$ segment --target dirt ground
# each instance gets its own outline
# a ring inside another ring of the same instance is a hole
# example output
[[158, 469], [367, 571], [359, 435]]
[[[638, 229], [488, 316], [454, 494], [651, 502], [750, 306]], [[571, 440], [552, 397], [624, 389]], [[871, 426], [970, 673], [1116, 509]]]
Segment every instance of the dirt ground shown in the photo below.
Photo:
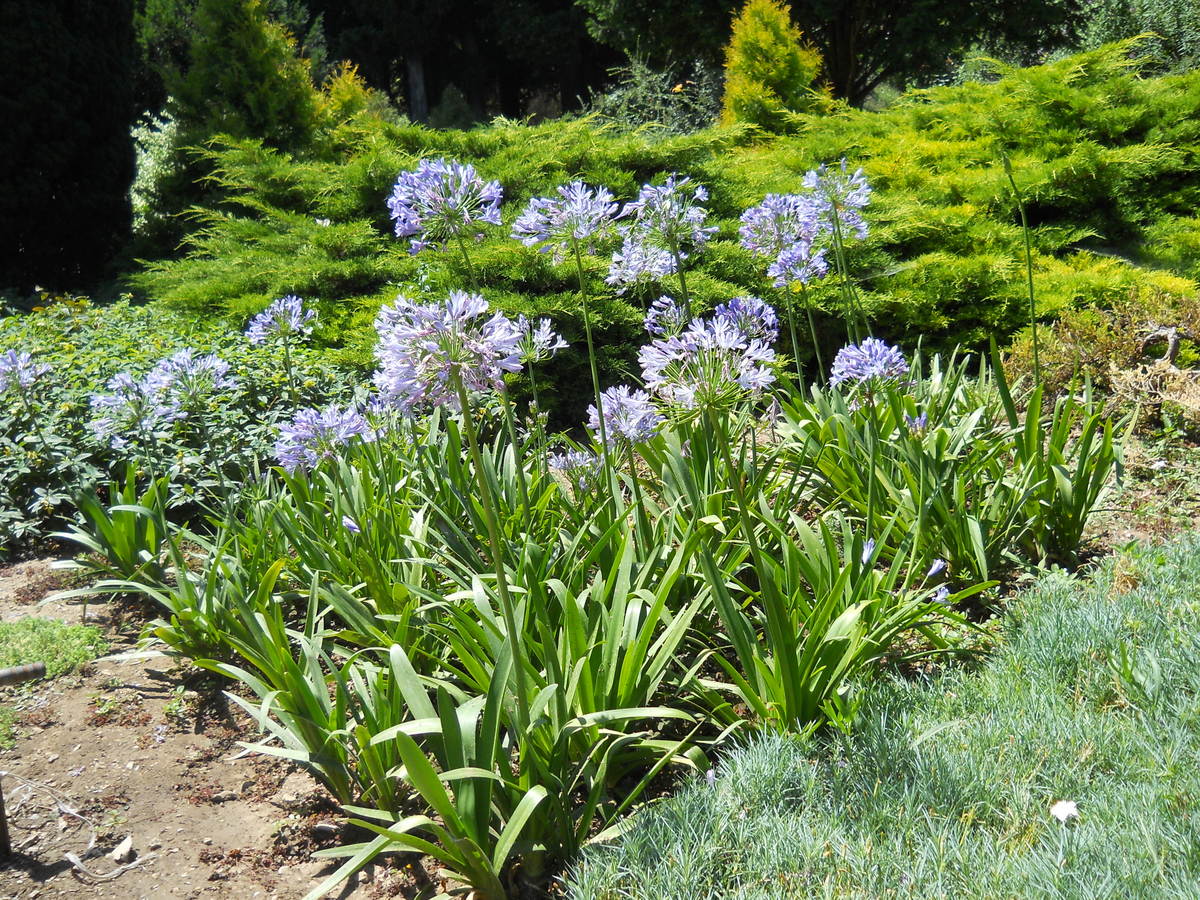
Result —
[[[342, 843], [344, 820], [335, 804], [309, 776], [280, 759], [241, 756], [237, 740], [253, 740], [256, 733], [245, 716], [222, 696], [219, 682], [159, 653], [137, 652], [136, 642], [147, 613], [122, 603], [92, 603], [86, 620], [105, 629], [111, 653], [76, 674], [0, 692], [0, 701], [18, 709], [18, 733], [14, 749], [0, 751], [0, 778], [6, 802], [13, 855], [0, 863], [0, 899], [69, 897], [180, 898], [301, 898], [334, 869], [332, 864], [309, 858], [313, 850]], [[47, 559], [38, 559], [0, 569], [0, 622], [35, 615], [79, 623], [83, 609], [80, 601], [38, 603], [63, 585]], [[333, 896], [355, 899], [414, 895], [424, 870], [381, 866], [368, 870]], [[110, 854], [129, 837], [132, 848], [117, 861]]]

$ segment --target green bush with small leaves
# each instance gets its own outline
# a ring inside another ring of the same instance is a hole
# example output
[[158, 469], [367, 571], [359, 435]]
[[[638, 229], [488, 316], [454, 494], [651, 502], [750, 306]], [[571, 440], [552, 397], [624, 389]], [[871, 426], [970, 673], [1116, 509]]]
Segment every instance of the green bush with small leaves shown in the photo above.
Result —
[[[251, 141], [224, 140], [208, 148], [224, 202], [198, 210], [183, 258], [149, 263], [134, 279], [140, 290], [190, 314], [246, 316], [287, 292], [296, 293], [321, 305], [321, 338], [343, 360], [370, 367], [374, 314], [398, 293], [431, 300], [472, 283], [457, 254], [429, 251], [411, 257], [406, 242], [394, 237], [385, 202], [399, 172], [413, 168], [422, 156], [467, 160], [505, 188], [504, 220], [511, 223], [530, 196], [544, 196], [572, 178], [609, 186], [619, 200], [632, 199], [641, 184], [675, 172], [692, 176], [711, 190], [709, 221], [720, 229], [714, 240], [688, 263], [688, 285], [700, 312], [734, 296], [751, 293], [786, 306], [795, 301], [769, 285], [762, 262], [738, 245], [738, 216], [768, 193], [795, 191], [807, 169], [844, 158], [865, 170], [875, 192], [866, 213], [871, 236], [849, 248], [850, 264], [875, 331], [910, 345], [945, 351], [961, 344], [978, 350], [1028, 324], [1023, 243], [1018, 209], [1000, 160], [1009, 156], [1029, 213], [1039, 317], [1046, 321], [1075, 308], [1103, 308], [1134, 293], [1183, 298], [1196, 290], [1197, 207], [1200, 193], [1200, 73], [1143, 78], [1135, 44], [1128, 41], [1034, 68], [1002, 70], [999, 80], [910, 92], [892, 107], [878, 112], [839, 108], [830, 114], [807, 116], [795, 136], [765, 136], [737, 126], [669, 136], [658, 130], [630, 130], [590, 117], [529, 126], [503, 120], [471, 131], [435, 131], [359, 113], [326, 130], [306, 152], [292, 155]], [[575, 272], [510, 239], [506, 223], [470, 249], [488, 300], [505, 312], [552, 316], [574, 347], [554, 361], [544, 402], [564, 423], [576, 421], [590, 400]], [[632, 368], [645, 306], [661, 292], [656, 288], [594, 301], [602, 375], [610, 383]], [[831, 353], [845, 336], [835, 278], [811, 286], [819, 334]], [[585, 259], [591, 276], [606, 274], [608, 256]]]
[[319, 350], [296, 348], [297, 398], [290, 397], [282, 364], [273, 350], [251, 346], [241, 333], [242, 322], [199, 318], [157, 304], [135, 305], [124, 299], [110, 306], [93, 305], [85, 299], [42, 296], [44, 305], [27, 314], [0, 316], [0, 354], [12, 350], [31, 353], [35, 362], [51, 367], [28, 394], [28, 403], [10, 388], [0, 409], [0, 553], [24, 545], [62, 524], [81, 495], [94, 492], [99, 484], [124, 477], [126, 458], [92, 433], [90, 397], [121, 371], [140, 377], [164, 358], [186, 348], [218, 355], [231, 365], [229, 375], [239, 383], [235, 390], [214, 395], [175, 427], [170, 437], [137, 449], [137, 463], [180, 484], [175, 504], [193, 504], [215, 485], [220, 472], [234, 473], [269, 454], [278, 420], [289, 418], [296, 405], [311, 405], [349, 391], [351, 377], [327, 363]]

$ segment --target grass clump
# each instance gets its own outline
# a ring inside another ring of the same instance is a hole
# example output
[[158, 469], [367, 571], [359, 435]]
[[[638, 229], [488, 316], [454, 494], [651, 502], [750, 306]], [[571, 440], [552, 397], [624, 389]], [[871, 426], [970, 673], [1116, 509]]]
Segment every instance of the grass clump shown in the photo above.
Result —
[[86, 625], [72, 625], [57, 620], [31, 617], [10, 623], [0, 623], [0, 669], [42, 661], [46, 666], [46, 676], [52, 678], [65, 674], [96, 658], [108, 650], [108, 645], [98, 627]]
[[[1200, 821], [1195, 812], [1200, 792], [1200, 674], [1194, 664], [1200, 643], [1200, 536], [1118, 559], [1090, 582], [1051, 573], [1019, 601], [1001, 647], [977, 673], [956, 669], [923, 682], [892, 681], [873, 690], [853, 736], [758, 738], [727, 757], [711, 785], [702, 778], [643, 816], [615, 845], [591, 849], [572, 872], [573, 896], [580, 898], [820, 897], [1194, 897], [1200, 877]], [[1060, 799], [1078, 803], [1078, 817], [1061, 824], [1049, 810]]]
[[[46, 677], [50, 678], [65, 674], [96, 658], [108, 650], [108, 645], [97, 627], [69, 624], [56, 620], [31, 617], [10, 623], [0, 623], [0, 669], [42, 661], [46, 666]], [[0, 748], [9, 748], [14, 744], [16, 712], [10, 707], [0, 704]]]

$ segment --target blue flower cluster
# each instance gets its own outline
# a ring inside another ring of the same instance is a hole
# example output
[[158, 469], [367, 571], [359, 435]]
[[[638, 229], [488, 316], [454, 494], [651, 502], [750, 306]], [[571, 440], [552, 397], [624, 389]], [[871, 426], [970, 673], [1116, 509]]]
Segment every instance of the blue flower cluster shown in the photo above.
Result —
[[579, 181], [558, 187], [559, 198], [533, 198], [512, 227], [512, 237], [531, 247], [541, 243], [540, 253], [552, 251], [556, 262], [560, 262], [576, 248], [583, 247], [591, 251], [595, 242], [610, 233], [619, 208], [610, 191], [603, 187], [593, 188]]
[[245, 333], [252, 344], [263, 344], [273, 335], [286, 340], [295, 335], [306, 337], [311, 334], [313, 322], [317, 315], [315, 311], [306, 309], [302, 299], [294, 295], [288, 295], [276, 300], [262, 312], [253, 317]]
[[658, 336], [673, 336], [681, 332], [688, 323], [688, 318], [685, 310], [668, 295], [663, 295], [652, 303], [644, 319], [644, 328], [650, 334]]
[[602, 461], [599, 456], [586, 450], [572, 450], [550, 454], [547, 461], [550, 469], [559, 473], [578, 491], [584, 492], [595, 486], [602, 470]]
[[703, 186], [693, 185], [690, 178], [670, 175], [662, 185], [643, 185], [637, 199], [626, 204], [620, 217], [633, 217], [632, 223], [620, 229], [624, 240], [621, 249], [614, 255], [606, 282], [621, 289], [640, 282], [657, 280], [676, 271], [679, 262], [687, 258], [689, 250], [701, 250], [717, 231], [716, 227], [704, 225], [708, 212], [700, 205], [708, 200], [708, 193]]
[[515, 323], [520, 334], [519, 353], [521, 362], [526, 365], [536, 364], [547, 360], [556, 355], [558, 351], [569, 346], [565, 340], [553, 330], [551, 321], [547, 318], [539, 319], [536, 326], [523, 315], [519, 315]]
[[714, 311], [714, 318], [727, 320], [750, 339], [772, 345], [779, 337], [779, 320], [774, 308], [759, 298], [751, 296], [735, 298], [724, 304], [718, 305]]
[[834, 385], [846, 383], [853, 385], [867, 385], [878, 380], [894, 380], [908, 374], [909, 368], [902, 351], [873, 336], [856, 345], [852, 344], [841, 349], [835, 357], [831, 371], [830, 383]]
[[794, 194], [769, 194], [760, 204], [744, 211], [738, 235], [742, 246], [758, 255], [772, 259], [767, 271], [775, 286], [782, 287], [795, 283], [806, 284], [827, 274], [829, 267], [825, 242], [836, 234], [844, 235], [851, 230], [860, 240], [867, 236], [867, 227], [861, 211], [870, 200], [870, 188], [862, 169], [849, 173], [844, 159], [839, 170], [830, 170], [824, 165], [807, 173], [801, 181], [806, 192]]
[[91, 409], [96, 416], [90, 424], [93, 433], [115, 450], [125, 449], [132, 440], [146, 441], [158, 435], [166, 428], [186, 416], [180, 397], [171, 391], [172, 380], [158, 369], [141, 379], [136, 379], [128, 373], [120, 373], [107, 382], [107, 393], [94, 393], [90, 399]]
[[373, 441], [375, 434], [366, 420], [356, 409], [331, 406], [320, 409], [308, 408], [297, 411], [291, 423], [280, 427], [280, 434], [275, 446], [275, 456], [289, 474], [299, 468], [311, 469], [322, 459], [333, 458], [355, 438], [365, 441]]
[[696, 319], [679, 335], [661, 338], [642, 347], [638, 354], [645, 386], [669, 406], [681, 410], [697, 410], [727, 407], [755, 396], [776, 380], [772, 368], [775, 358], [774, 350], [761, 338], [752, 337], [738, 327], [729, 317], [715, 316], [708, 319]]
[[502, 389], [504, 373], [520, 371], [523, 335], [516, 323], [498, 312], [484, 319], [490, 308], [481, 295], [452, 291], [446, 303], [421, 305], [401, 296], [388, 308], [382, 311], [376, 321], [380, 338], [377, 350], [379, 368], [373, 377], [381, 400], [407, 412], [438, 405], [459, 406], [457, 379], [470, 391], [482, 392]]
[[215, 354], [198, 355], [190, 349], [184, 349], [172, 356], [160, 361], [147, 376], [147, 381], [159, 383], [178, 400], [181, 407], [186, 410], [192, 408], [214, 392], [232, 390], [238, 387], [238, 381], [228, 376], [230, 365]]
[[420, 160], [416, 170], [400, 173], [387, 204], [395, 224], [395, 234], [399, 237], [411, 237], [410, 252], [415, 254], [427, 248], [443, 246], [448, 242], [481, 235], [480, 224], [500, 225], [501, 185], [496, 181], [484, 181], [472, 165], [444, 159], [429, 160]]
[[0, 393], [7, 392], [11, 387], [22, 393], [27, 392], [44, 375], [50, 371], [50, 366], [43, 364], [35, 363], [30, 353], [10, 350], [0, 355]]
[[[653, 437], [665, 420], [655, 407], [649, 394], [644, 390], [632, 389], [626, 384], [606, 389], [601, 396], [606, 437], [611, 446], [640, 443]], [[600, 429], [600, 417], [594, 404], [588, 406], [588, 429], [597, 434]]]

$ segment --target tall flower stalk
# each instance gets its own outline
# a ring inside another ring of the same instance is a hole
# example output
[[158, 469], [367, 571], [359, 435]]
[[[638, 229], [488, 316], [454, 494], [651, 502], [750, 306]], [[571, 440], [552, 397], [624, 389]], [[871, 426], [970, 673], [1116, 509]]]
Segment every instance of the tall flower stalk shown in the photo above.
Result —
[[691, 299], [687, 284], [684, 263], [688, 256], [688, 250], [700, 251], [717, 231], [716, 226], [704, 226], [708, 214], [701, 204], [708, 201], [709, 195], [705, 187], [691, 183], [690, 177], [679, 177], [673, 174], [661, 185], [643, 185], [637, 199], [626, 204], [621, 213], [621, 217], [632, 217], [632, 223], [622, 229], [624, 243], [620, 252], [614, 255], [607, 282], [622, 287], [648, 279], [656, 280], [672, 273], [677, 274], [680, 282], [680, 298], [687, 317], [692, 318]]
[[[769, 194], [760, 204], [745, 211], [742, 216], [739, 234], [741, 245], [757, 255], [774, 259], [767, 271], [775, 287], [783, 290], [799, 284], [814, 352], [814, 360], [823, 381], [824, 375], [819, 345], [806, 285], [813, 278], [824, 277], [828, 270], [824, 249], [817, 244], [822, 229], [818, 205], [811, 196], [800, 194]], [[788, 302], [786, 311], [798, 384], [803, 380], [793, 304]]]
[[1011, 163], [1007, 154], [1002, 154], [1003, 166], [1017, 205], [1021, 219], [1025, 253], [1028, 297], [1028, 312], [1032, 343], [1033, 364], [1035, 384], [1041, 384], [1041, 374], [1036, 306], [1036, 297], [1033, 278], [1033, 268], [1031, 236], [1024, 199], [1016, 183]]
[[[589, 305], [586, 275], [582, 259], [584, 250], [589, 250], [611, 234], [618, 207], [610, 191], [603, 187], [592, 187], [577, 181], [557, 189], [558, 197], [531, 199], [525, 211], [514, 223], [512, 235], [527, 246], [541, 245], [540, 252], [553, 252], [556, 261], [562, 262], [569, 254], [574, 261], [578, 280], [595, 406], [601, 411], [603, 407]], [[601, 415], [601, 443], [606, 465], [609, 465], [607, 434]]]
[[503, 374], [520, 370], [521, 329], [499, 312], [488, 317], [488, 303], [478, 295], [452, 291], [446, 303], [421, 305], [401, 296], [375, 319], [380, 338], [377, 350], [380, 366], [374, 377], [381, 401], [409, 413], [445, 405], [461, 412], [464, 431], [476, 476], [487, 533], [488, 552], [495, 571], [497, 590], [511, 654], [516, 685], [518, 728], [523, 735], [529, 723], [524, 658], [516, 609], [508, 583], [496, 496], [486, 471], [472, 412], [471, 394], [504, 390]]
[[851, 340], [858, 341], [872, 334], [860, 298], [851, 278], [846, 256], [847, 230], [851, 230], [860, 241], [868, 236], [868, 228], [860, 211], [870, 202], [871, 189], [861, 168], [851, 173], [844, 158], [838, 171], [823, 165], [805, 174], [803, 186], [810, 192], [821, 227], [831, 235], [833, 250], [842, 290], [850, 316], [848, 331]]
[[305, 308], [303, 299], [295, 295], [288, 295], [275, 301], [250, 321], [246, 334], [251, 344], [259, 345], [273, 340], [281, 344], [286, 378], [292, 403], [299, 401], [292, 362], [291, 347], [293, 341], [310, 336], [317, 313]]
[[51, 370], [48, 365], [34, 362], [30, 353], [10, 350], [0, 356], [0, 395], [12, 390], [17, 394], [47, 456], [51, 455], [51, 446], [42, 429], [39, 416], [33, 402], [33, 393], [38, 381]]

